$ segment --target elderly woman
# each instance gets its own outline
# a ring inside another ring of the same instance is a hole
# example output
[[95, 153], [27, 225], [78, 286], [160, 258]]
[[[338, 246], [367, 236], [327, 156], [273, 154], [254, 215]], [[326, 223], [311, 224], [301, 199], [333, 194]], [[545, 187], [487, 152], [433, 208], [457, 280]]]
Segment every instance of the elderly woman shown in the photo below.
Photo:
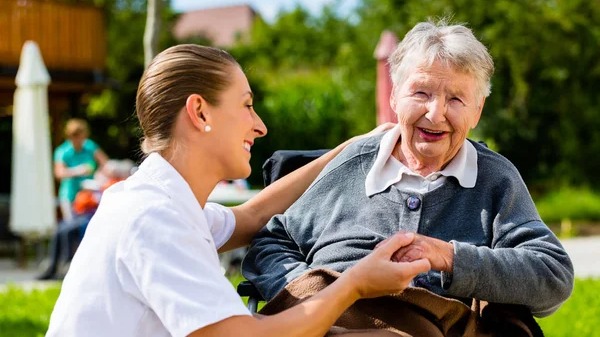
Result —
[[398, 125], [389, 132], [354, 143], [332, 160], [305, 194], [282, 215], [274, 217], [254, 240], [243, 265], [244, 276], [253, 282], [267, 299], [271, 299], [290, 282], [306, 272], [316, 268], [326, 268], [341, 272], [353, 265], [384, 239], [399, 231], [418, 232], [415, 242], [397, 252], [394, 259], [401, 262], [427, 257], [433, 269], [413, 279], [413, 285], [445, 297], [459, 299], [466, 303], [474, 299], [497, 303], [521, 305], [537, 316], [546, 316], [555, 311], [570, 295], [573, 285], [572, 263], [559, 241], [543, 222], [517, 169], [505, 158], [481, 144], [467, 139], [468, 132], [478, 124], [486, 98], [490, 93], [490, 78], [493, 72], [493, 62], [485, 46], [465, 26], [428, 22], [417, 24], [405, 37], [390, 58], [393, 92], [390, 100], [398, 118]]

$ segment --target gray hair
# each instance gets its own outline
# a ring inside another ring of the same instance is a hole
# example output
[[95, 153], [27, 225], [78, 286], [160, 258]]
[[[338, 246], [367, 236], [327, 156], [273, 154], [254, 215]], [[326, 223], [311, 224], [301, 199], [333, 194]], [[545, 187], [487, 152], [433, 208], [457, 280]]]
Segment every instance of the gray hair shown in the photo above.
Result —
[[418, 66], [431, 66], [436, 60], [451, 66], [458, 71], [464, 72], [475, 77], [478, 83], [476, 95], [483, 98], [489, 96], [491, 89], [491, 77], [494, 71], [493, 61], [487, 49], [473, 34], [471, 30], [462, 24], [448, 25], [447, 21], [443, 19], [435, 23], [431, 21], [418, 23], [408, 32], [388, 59], [390, 66], [390, 74], [394, 88], [398, 88], [407, 77], [410, 70]]

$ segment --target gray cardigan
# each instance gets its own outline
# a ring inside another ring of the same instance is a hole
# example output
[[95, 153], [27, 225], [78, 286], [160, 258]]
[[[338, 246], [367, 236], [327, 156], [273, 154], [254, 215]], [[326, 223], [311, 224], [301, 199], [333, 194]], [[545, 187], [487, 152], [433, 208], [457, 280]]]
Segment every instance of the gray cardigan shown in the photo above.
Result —
[[[435, 270], [418, 276], [412, 283], [444, 296], [463, 299], [475, 298], [490, 302], [520, 304], [529, 307], [534, 315], [542, 317], [551, 314], [569, 297], [573, 286], [573, 269], [571, 261], [557, 238], [542, 221], [518, 171], [507, 159], [483, 146], [473, 142], [478, 154], [478, 175], [475, 188], [462, 188], [454, 177], [448, 178], [445, 184], [435, 190], [422, 194], [402, 191], [393, 186], [368, 198], [365, 192], [365, 179], [375, 160], [382, 135], [354, 142], [329, 163], [312, 185], [284, 214], [275, 216], [255, 238], [242, 265], [243, 275], [256, 285], [265, 298], [271, 299], [288, 283], [308, 270], [322, 267], [342, 272], [370, 253], [378, 242], [400, 230], [411, 231], [447, 241], [453, 241], [455, 249], [453, 279], [449, 287], [442, 287], [440, 273]], [[408, 206], [408, 197], [416, 197], [422, 202]]]

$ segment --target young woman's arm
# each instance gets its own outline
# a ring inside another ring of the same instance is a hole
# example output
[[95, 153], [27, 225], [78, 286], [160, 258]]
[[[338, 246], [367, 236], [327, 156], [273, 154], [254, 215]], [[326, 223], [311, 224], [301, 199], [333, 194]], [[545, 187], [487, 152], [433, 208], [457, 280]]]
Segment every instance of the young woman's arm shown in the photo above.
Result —
[[94, 153], [94, 158], [97, 164], [98, 169], [102, 168], [108, 161], [109, 159], [108, 155], [101, 149], [99, 147]]
[[264, 337], [277, 336], [300, 337], [323, 336], [343, 312], [358, 299], [381, 296], [402, 291], [417, 274], [428, 271], [431, 266], [426, 259], [417, 260], [412, 262], [392, 262], [391, 258], [395, 251], [411, 243], [414, 239], [414, 233], [398, 233], [377, 248], [353, 267], [347, 270], [332, 284], [305, 301], [293, 307], [273, 316], [264, 316], [260, 319], [249, 316], [234, 316], [200, 329], [189, 335], [191, 337], [228, 337], [259, 336]]
[[64, 163], [60, 162], [56, 162], [54, 165], [54, 174], [55, 178], [60, 180], [62, 179], [83, 176], [87, 176], [93, 173], [93, 167], [89, 165], [83, 164], [73, 167], [67, 167]]
[[327, 153], [296, 170], [279, 179], [265, 188], [250, 200], [238, 206], [232, 207], [236, 220], [236, 229], [227, 243], [219, 249], [220, 252], [248, 245], [253, 236], [264, 226], [273, 215], [283, 213], [291, 204], [297, 200], [319, 174], [329, 161], [339, 154], [346, 146], [356, 140], [379, 133], [391, 128], [395, 125], [391, 123], [386, 123], [379, 126], [367, 134], [354, 137], [339, 145]]

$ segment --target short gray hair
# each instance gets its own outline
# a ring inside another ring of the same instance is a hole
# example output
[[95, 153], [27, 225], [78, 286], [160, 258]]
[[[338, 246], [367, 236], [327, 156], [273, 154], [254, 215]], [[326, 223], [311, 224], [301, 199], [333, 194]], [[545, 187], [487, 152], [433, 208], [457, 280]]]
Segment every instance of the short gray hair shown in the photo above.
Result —
[[435, 23], [431, 21], [418, 23], [408, 32], [388, 59], [390, 66], [390, 74], [394, 88], [398, 88], [406, 78], [411, 68], [422, 65], [429, 66], [436, 61], [440, 61], [460, 71], [465, 72], [475, 77], [477, 81], [477, 90], [476, 94], [483, 98], [489, 96], [491, 89], [491, 77], [494, 71], [493, 61], [486, 47], [475, 37], [470, 29], [461, 24], [449, 25], [444, 18]]

